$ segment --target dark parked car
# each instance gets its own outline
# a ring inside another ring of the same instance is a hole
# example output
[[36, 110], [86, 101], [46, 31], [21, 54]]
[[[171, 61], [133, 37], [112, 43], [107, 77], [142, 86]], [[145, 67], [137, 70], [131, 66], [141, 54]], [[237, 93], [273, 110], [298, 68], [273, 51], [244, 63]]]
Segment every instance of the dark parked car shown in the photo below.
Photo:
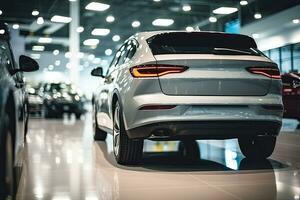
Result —
[[63, 113], [70, 113], [68, 114], [74, 113], [78, 120], [85, 111], [84, 106], [84, 101], [83, 96], [74, 86], [70, 84], [60, 83], [49, 83], [44, 85], [43, 89], [44, 95], [44, 102], [45, 116], [48, 117], [62, 117]]
[[283, 90], [283, 95], [284, 113], [284, 117], [287, 118], [294, 118], [300, 120], [300, 74], [296, 73], [288, 73], [283, 75], [282, 74]]
[[43, 98], [40, 91], [41, 90], [40, 85], [36, 85], [38, 86], [28, 86], [27, 90], [28, 98], [28, 110], [30, 114], [37, 114], [41, 116], [43, 115]]
[[19, 66], [15, 63], [9, 40], [10, 40], [7, 26], [3, 23], [0, 23], [0, 28], [1, 32], [0, 37], [0, 199], [14, 199], [16, 191], [18, 177], [19, 177], [23, 159], [22, 156], [22, 151], [24, 144], [26, 133], [28, 118], [23, 72], [26, 72], [38, 70], [39, 66], [33, 59], [25, 56], [20, 56], [19, 61]]

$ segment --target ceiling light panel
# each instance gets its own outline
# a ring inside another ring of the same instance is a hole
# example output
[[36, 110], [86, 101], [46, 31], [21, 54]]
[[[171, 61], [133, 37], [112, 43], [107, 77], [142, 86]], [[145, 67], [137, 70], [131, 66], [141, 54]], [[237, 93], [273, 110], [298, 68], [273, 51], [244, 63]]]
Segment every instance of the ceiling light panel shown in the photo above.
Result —
[[54, 15], [51, 19], [52, 22], [63, 23], [69, 23], [73, 20], [72, 19], [71, 17], [67, 17], [58, 15]]
[[85, 8], [85, 9], [95, 11], [104, 11], [110, 8], [110, 5], [102, 3], [96, 2], [92, 2], [88, 4]]
[[114, 42], [118, 42], [120, 40], [120, 36], [118, 35], [114, 35], [112, 38], [112, 39]]
[[37, 24], [41, 25], [45, 22], [44, 21], [43, 17], [38, 17], [37, 20]]
[[131, 25], [132, 25], [132, 27], [136, 28], [140, 26], [141, 25], [140, 21], [133, 21]]
[[39, 11], [35, 10], [33, 10], [32, 13], [33, 16], [38, 16], [39, 15]]
[[214, 10], [213, 11], [214, 14], [231, 14], [238, 11], [238, 9], [233, 7], [220, 7]]
[[92, 32], [91, 34], [97, 36], [105, 36], [109, 34], [110, 33], [110, 29], [99, 28], [95, 28]]
[[152, 25], [157, 26], [171, 26], [174, 22], [174, 20], [172, 19], [155, 19], [152, 23]]
[[182, 8], [183, 11], [187, 12], [191, 11], [191, 6], [187, 4], [185, 5], [183, 5]]
[[52, 42], [52, 38], [44, 37], [40, 37], [42, 38], [39, 38], [38, 42], [41, 43], [51, 43]]
[[98, 45], [100, 41], [97, 39], [88, 39], [84, 40], [83, 44], [86, 46], [94, 46]]
[[35, 51], [44, 51], [45, 49], [45, 47], [43, 46], [36, 45], [32, 47], [32, 50]]
[[106, 17], [106, 21], [109, 23], [111, 23], [115, 21], [115, 17], [111, 15], [110, 15]]

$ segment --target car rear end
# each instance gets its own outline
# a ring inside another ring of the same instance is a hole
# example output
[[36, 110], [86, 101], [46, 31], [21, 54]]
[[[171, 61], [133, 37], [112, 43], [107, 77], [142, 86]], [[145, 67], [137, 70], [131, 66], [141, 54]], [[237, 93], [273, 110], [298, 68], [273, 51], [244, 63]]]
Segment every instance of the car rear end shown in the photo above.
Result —
[[284, 107], [284, 117], [287, 118], [294, 118], [300, 120], [300, 78], [299, 74], [295, 73], [290, 73], [282, 75], [283, 88], [283, 92], [282, 96]]
[[132, 96], [131, 101], [127, 101], [124, 109], [125, 121], [129, 137], [134, 138], [161, 138], [178, 139], [189, 136], [197, 138], [232, 138], [244, 135], [277, 135], [280, 129], [283, 109], [281, 97], [281, 80], [277, 65], [262, 54], [257, 48], [255, 42], [252, 38], [243, 35], [207, 32], [195, 32], [191, 33], [181, 32], [167, 32], [158, 34], [147, 39], [147, 44], [151, 50], [153, 60], [130, 67], [130, 72], [133, 79], [127, 97]]

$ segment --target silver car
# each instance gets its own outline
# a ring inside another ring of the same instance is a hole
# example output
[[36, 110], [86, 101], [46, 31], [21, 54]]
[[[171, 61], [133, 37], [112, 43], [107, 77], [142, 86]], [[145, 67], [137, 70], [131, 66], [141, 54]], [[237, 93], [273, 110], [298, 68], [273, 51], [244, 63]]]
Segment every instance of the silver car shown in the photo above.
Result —
[[135, 164], [142, 158], [144, 139], [161, 140], [176, 140], [193, 141], [199, 139], [220, 139], [237, 138], [242, 152], [249, 159], [263, 159], [268, 157], [272, 154], [282, 123], [283, 104], [282, 105], [280, 72], [277, 65], [257, 49], [255, 41], [250, 37], [244, 35], [213, 32], [189, 32], [162, 31], [158, 32], [146, 32], [138, 33], [126, 40], [117, 52], [105, 75], [101, 67], [95, 68], [91, 74], [102, 77], [97, 93], [93, 96], [95, 140], [105, 140], [107, 132], [113, 134], [113, 147], [115, 158], [119, 164]]

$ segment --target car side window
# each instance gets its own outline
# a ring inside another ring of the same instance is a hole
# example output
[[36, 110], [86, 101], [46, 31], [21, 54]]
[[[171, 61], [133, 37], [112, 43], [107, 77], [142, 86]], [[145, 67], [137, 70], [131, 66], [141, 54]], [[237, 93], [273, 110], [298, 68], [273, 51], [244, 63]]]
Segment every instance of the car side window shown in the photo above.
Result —
[[127, 47], [127, 51], [128, 49], [126, 57], [125, 62], [129, 61], [134, 55], [136, 52], [138, 45], [137, 41], [135, 40], [131, 40], [131, 41]]
[[112, 61], [107, 71], [106, 76], [110, 74], [115, 68], [115, 67], [118, 63], [120, 57], [120, 53], [121, 54], [119, 50], [118, 50], [116, 54], [115, 55], [115, 56]]
[[15, 69], [14, 66], [13, 61], [14, 63], [12, 56], [8, 43], [5, 41], [0, 40], [0, 57], [1, 61], [0, 61], [2, 66], [5, 66], [10, 73], [12, 73], [14, 70]]
[[117, 67], [118, 66], [123, 63], [122, 59], [124, 59], [124, 51], [127, 44], [128, 43], [126, 43], [122, 45], [115, 55], [115, 56], [110, 65], [107, 71], [106, 76], [108, 75], [116, 69]]
[[127, 42], [121, 47], [120, 52], [120, 58], [118, 64], [118, 66], [124, 63], [125, 61], [126, 56], [127, 54], [127, 50], [128, 42]]

